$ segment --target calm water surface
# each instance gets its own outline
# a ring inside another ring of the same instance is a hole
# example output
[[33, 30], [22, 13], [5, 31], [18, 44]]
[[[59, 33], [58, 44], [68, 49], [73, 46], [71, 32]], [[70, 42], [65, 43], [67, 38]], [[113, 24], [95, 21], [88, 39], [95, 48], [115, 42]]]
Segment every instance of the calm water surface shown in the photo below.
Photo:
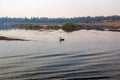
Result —
[[[54, 31], [52, 30], [43, 31], [39, 30], [33, 31], [35, 30], [0, 30], [0, 35], [17, 38], [27, 39], [32, 41], [0, 41], [0, 80], [119, 80], [120, 78], [120, 32], [115, 32], [99, 31], [89, 30], [91, 31], [83, 30], [77, 31], [69, 33], [67, 33], [61, 30]], [[59, 37], [61, 36], [66, 39], [62, 42], [59, 42]]]

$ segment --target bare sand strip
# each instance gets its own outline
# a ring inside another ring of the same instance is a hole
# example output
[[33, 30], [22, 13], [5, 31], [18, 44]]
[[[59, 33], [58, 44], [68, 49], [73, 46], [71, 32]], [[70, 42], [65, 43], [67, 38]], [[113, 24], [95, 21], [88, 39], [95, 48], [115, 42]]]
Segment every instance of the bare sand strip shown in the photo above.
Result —
[[28, 40], [22, 39], [12, 38], [8, 37], [0, 36], [0, 40], [4, 40], [11, 41], [30, 41]]

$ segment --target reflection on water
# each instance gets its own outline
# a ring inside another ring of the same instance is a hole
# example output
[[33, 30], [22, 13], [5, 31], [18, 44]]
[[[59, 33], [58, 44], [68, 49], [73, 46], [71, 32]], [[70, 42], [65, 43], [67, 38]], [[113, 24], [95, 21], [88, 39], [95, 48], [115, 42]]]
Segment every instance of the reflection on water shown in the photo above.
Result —
[[[0, 35], [2, 35], [12, 37], [21, 38], [30, 40], [32, 41], [0, 41], [0, 80], [75, 80], [94, 80], [98, 79], [103, 80], [118, 80], [120, 77], [120, 49], [119, 45], [120, 41], [120, 33], [118, 32], [93, 31], [89, 31], [85, 30], [77, 31], [71, 33], [67, 33], [63, 31], [59, 30], [55, 31], [42, 31], [36, 30], [38, 31], [30, 30], [3, 30], [5, 31], [0, 31]], [[61, 43], [59, 41], [59, 37], [61, 36], [66, 39], [65, 40], [65, 41]]]
[[0, 30], [9, 30], [13, 28], [9, 25], [11, 24], [0, 24]]

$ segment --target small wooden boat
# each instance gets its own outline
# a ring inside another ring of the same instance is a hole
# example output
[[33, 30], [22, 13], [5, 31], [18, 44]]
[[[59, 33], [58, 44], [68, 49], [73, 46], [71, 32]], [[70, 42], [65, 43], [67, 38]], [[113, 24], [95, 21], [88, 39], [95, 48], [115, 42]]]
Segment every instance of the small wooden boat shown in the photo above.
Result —
[[59, 41], [64, 41], [65, 39], [60, 37]]

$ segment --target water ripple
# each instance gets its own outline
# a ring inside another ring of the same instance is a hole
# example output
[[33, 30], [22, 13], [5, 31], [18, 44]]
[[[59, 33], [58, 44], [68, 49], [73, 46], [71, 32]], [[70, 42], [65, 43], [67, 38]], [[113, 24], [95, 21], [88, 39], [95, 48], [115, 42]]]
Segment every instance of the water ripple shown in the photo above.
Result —
[[55, 53], [34, 53], [30, 54], [18, 55], [10, 56], [0, 57], [1, 62], [0, 65], [0, 80], [118, 80], [115, 78], [120, 78], [120, 57], [120, 50], [111, 50], [107, 51], [103, 51], [101, 52], [99, 51], [92, 52], [82, 51], [84, 52], [79, 51]]

